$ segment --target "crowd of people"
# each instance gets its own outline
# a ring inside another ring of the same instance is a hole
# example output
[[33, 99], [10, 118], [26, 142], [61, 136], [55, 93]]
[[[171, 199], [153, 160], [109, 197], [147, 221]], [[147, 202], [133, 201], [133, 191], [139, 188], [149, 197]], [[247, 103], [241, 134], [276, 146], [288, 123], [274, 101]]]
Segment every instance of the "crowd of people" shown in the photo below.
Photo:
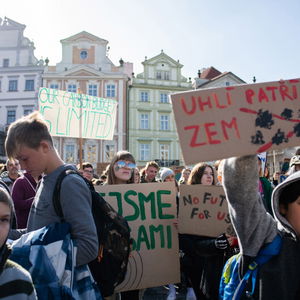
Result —
[[[176, 284], [186, 287], [186, 300], [218, 300], [220, 280], [224, 265], [229, 257], [240, 252], [243, 262], [239, 275], [242, 276], [253, 258], [257, 255], [264, 245], [269, 243], [279, 234], [283, 241], [282, 250], [278, 256], [263, 266], [259, 275], [259, 283], [252, 292], [253, 299], [300, 299], [300, 241], [300, 158], [300, 149], [290, 161], [290, 169], [286, 178], [281, 184], [277, 177], [267, 178], [259, 158], [253, 155], [217, 161], [214, 165], [201, 161], [192, 168], [183, 168], [178, 181], [173, 169], [161, 167], [154, 161], [147, 162], [144, 168], [138, 169], [133, 155], [126, 151], [117, 152], [101, 175], [96, 175], [92, 163], [86, 162], [72, 168], [79, 171], [84, 178], [96, 185], [107, 185], [164, 182], [173, 182], [177, 189], [176, 202], [178, 215], [179, 205], [179, 185], [210, 185], [223, 185], [235, 234], [231, 235], [223, 233], [216, 237], [211, 237], [187, 234], [179, 234], [179, 241], [181, 273], [181, 282]], [[52, 203], [53, 190], [58, 177], [62, 170], [70, 167], [65, 164], [55, 149], [45, 121], [39, 113], [35, 112], [11, 124], [8, 131], [5, 146], [8, 159], [1, 169], [0, 181], [4, 184], [0, 186], [1, 245], [0, 262], [0, 296], [9, 298], [18, 295], [19, 299], [35, 299], [35, 291], [30, 275], [26, 270], [9, 260], [9, 246], [6, 239], [15, 240], [27, 232], [31, 232], [54, 222], [60, 222]], [[87, 264], [98, 256], [98, 243], [95, 225], [92, 221], [91, 194], [83, 179], [71, 173], [63, 182], [61, 189], [61, 204], [65, 221], [70, 224], [72, 237], [76, 240], [78, 249], [76, 259], [76, 266]], [[108, 296], [104, 299], [142, 300], [144, 290], [131, 290]], [[177, 293], [175, 284], [171, 283], [167, 286], [169, 290], [167, 300], [175, 300]], [[4, 294], [2, 287], [10, 281], [13, 287]], [[19, 280], [24, 281], [23, 288], [14, 288], [14, 282]]]

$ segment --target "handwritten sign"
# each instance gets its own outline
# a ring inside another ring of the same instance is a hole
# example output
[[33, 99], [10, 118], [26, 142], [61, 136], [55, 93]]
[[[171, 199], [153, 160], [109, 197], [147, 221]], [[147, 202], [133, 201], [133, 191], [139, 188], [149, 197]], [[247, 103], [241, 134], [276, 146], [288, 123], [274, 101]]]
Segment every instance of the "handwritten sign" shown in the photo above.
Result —
[[96, 189], [104, 198], [109, 203], [122, 215], [127, 219], [131, 230], [131, 236], [134, 240], [133, 247], [129, 260], [126, 276], [123, 282], [117, 287], [117, 291], [121, 291], [158, 286], [170, 283], [180, 282], [180, 271], [179, 258], [178, 233], [173, 224], [176, 214], [176, 198], [175, 185], [172, 183], [159, 183], [137, 184], [115, 185], [97, 186]]
[[[40, 88], [38, 97], [39, 103], [39, 110], [46, 120], [48, 124], [49, 130], [52, 136], [74, 137], [78, 137], [94, 139], [101, 139], [112, 140], [114, 132], [116, 116], [117, 104], [115, 100], [101, 98], [83, 94], [80, 94], [46, 88]], [[80, 131], [80, 125], [81, 127], [81, 134]]]
[[233, 234], [233, 228], [229, 216], [227, 202], [223, 188], [220, 186], [207, 186], [199, 184], [197, 185], [180, 185], [179, 215], [178, 219], [179, 221], [179, 233], [200, 235], [203, 236], [216, 237], [223, 233]]
[[259, 84], [242, 85], [220, 88], [214, 88], [178, 93], [171, 95], [176, 124], [183, 155], [186, 165], [202, 161], [207, 161], [235, 156], [257, 153], [299, 145], [300, 141], [300, 79], [284, 81], [263, 83]]

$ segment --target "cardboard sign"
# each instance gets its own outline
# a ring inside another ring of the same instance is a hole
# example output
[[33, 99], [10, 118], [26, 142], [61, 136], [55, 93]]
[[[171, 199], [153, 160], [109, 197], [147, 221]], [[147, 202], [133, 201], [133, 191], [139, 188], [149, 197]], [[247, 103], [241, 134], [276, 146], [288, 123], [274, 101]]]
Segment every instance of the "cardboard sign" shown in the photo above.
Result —
[[185, 164], [190, 164], [202, 161], [208, 161], [235, 156], [258, 153], [300, 145], [300, 79], [245, 85], [189, 91], [171, 95], [176, 124]]
[[131, 230], [131, 236], [134, 241], [127, 269], [125, 280], [117, 287], [116, 291], [121, 291], [145, 288], [159, 286], [170, 283], [175, 283], [180, 282], [179, 247], [178, 242], [178, 232], [173, 224], [176, 217], [176, 197], [175, 186], [173, 182], [170, 183], [158, 183], [136, 184], [114, 185], [97, 186], [96, 189], [104, 198], [109, 203], [122, 215], [127, 219]]
[[79, 137], [93, 139], [101, 139], [112, 140], [114, 132], [116, 116], [117, 104], [116, 100], [100, 98], [93, 96], [46, 88], [40, 88], [38, 97], [39, 103], [39, 110], [46, 120], [48, 125], [51, 136], [74, 137]]
[[216, 237], [223, 233], [233, 235], [233, 228], [229, 217], [227, 201], [225, 196], [225, 192], [221, 186], [207, 186], [199, 184], [194, 185], [180, 185], [179, 215], [178, 219], [179, 229], [179, 233], [199, 235], [203, 236]]

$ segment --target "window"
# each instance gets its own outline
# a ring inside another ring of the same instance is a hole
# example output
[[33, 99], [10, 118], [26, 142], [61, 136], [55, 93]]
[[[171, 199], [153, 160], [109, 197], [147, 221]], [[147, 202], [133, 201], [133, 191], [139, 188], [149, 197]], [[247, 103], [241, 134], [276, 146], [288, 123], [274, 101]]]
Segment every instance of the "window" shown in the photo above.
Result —
[[160, 159], [164, 161], [166, 161], [170, 159], [169, 150], [169, 145], [167, 144], [160, 144]]
[[95, 164], [97, 161], [97, 148], [96, 144], [87, 144], [86, 147], [86, 154], [85, 161], [87, 161], [93, 164]]
[[9, 59], [3, 59], [3, 67], [9, 67]]
[[86, 50], [82, 50], [80, 53], [80, 58], [82, 59], [86, 59], [88, 55], [88, 52]]
[[170, 80], [170, 72], [168, 71], [156, 71], [156, 79], [163, 80]]
[[50, 84], [50, 89], [59, 89], [59, 88], [58, 84]]
[[144, 91], [140, 92], [140, 101], [143, 102], [148, 102], [149, 100], [149, 93]]
[[97, 85], [88, 85], [88, 94], [92, 96], [97, 96]]
[[30, 79], [31, 80], [26, 80], [25, 83], [25, 91], [34, 91], [34, 80]]
[[7, 112], [7, 125], [9, 125], [10, 124], [16, 120], [16, 110], [14, 109], [8, 109]]
[[115, 97], [116, 95], [115, 85], [113, 84], [108, 84], [106, 87], [106, 97]]
[[9, 89], [10, 93], [12, 91], [17, 91], [18, 85], [18, 80], [9, 80]]
[[169, 115], [160, 115], [160, 130], [167, 130], [171, 129], [169, 127]]
[[140, 152], [139, 154], [141, 162], [142, 161], [149, 161], [150, 159], [150, 144], [142, 144], [138, 145], [140, 146], [139, 148]]
[[115, 146], [113, 145], [106, 145], [105, 148], [105, 153], [106, 161], [109, 161], [110, 162], [114, 156], [115, 152]]
[[68, 86], [68, 90], [67, 88], [68, 92], [71, 92], [76, 93], [77, 91], [77, 89], [76, 84], [69, 84]]
[[25, 116], [33, 112], [33, 109], [31, 108], [24, 108], [23, 116], [24, 115]]
[[67, 163], [75, 163], [75, 145], [73, 144], [66, 144], [65, 147], [65, 154], [64, 161]]
[[140, 114], [140, 129], [149, 129], [149, 114], [145, 113], [141, 113], [143, 114]]
[[166, 93], [161, 93], [160, 96], [160, 102], [163, 103], [169, 103], [168, 94]]
[[228, 82], [225, 82], [226, 87], [227, 86], [230, 86], [230, 82], [226, 81]]

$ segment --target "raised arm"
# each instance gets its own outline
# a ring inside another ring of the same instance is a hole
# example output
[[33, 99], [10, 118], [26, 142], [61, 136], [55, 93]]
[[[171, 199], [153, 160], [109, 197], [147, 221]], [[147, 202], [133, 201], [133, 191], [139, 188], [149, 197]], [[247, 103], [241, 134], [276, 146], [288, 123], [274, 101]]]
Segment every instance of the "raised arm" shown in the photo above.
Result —
[[258, 191], [258, 170], [257, 157], [255, 154], [250, 156], [246, 156], [227, 159], [224, 164], [223, 183], [229, 207], [229, 211], [233, 225], [238, 236], [240, 249], [243, 254], [254, 257], [256, 256], [263, 244], [271, 242], [277, 233], [277, 227], [275, 221], [270, 214], [267, 213], [264, 207]]

